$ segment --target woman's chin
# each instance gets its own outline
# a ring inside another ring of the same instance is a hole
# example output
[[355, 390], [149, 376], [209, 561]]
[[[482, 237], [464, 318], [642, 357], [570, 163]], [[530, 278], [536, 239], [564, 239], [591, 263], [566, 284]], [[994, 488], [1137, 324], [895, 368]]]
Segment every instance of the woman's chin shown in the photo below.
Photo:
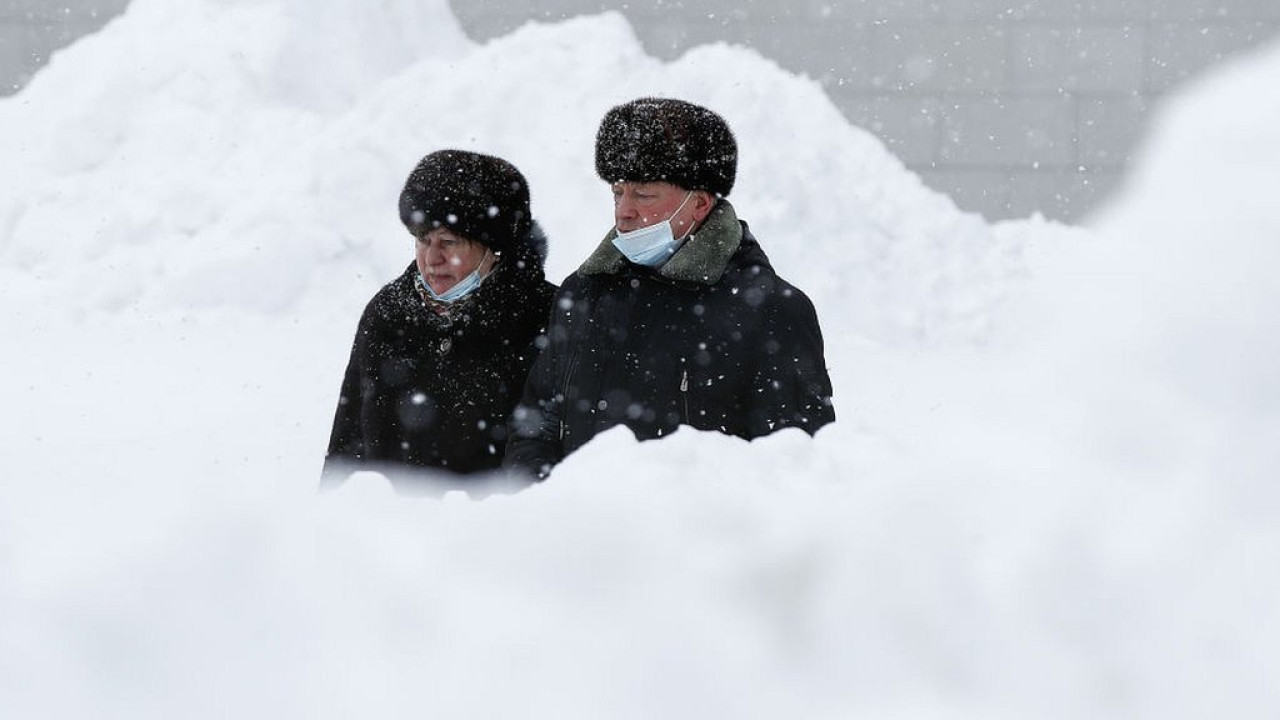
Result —
[[450, 281], [443, 282], [429, 281], [428, 284], [431, 289], [436, 295], [441, 295], [456, 285], [455, 281], [450, 280]]

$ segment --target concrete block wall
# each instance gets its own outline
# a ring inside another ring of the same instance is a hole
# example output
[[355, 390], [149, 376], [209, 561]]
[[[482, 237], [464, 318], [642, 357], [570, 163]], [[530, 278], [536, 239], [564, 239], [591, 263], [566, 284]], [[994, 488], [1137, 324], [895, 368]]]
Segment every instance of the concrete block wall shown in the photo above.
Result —
[[34, 73], [46, 63], [51, 53], [82, 36], [100, 29], [105, 23], [123, 11], [129, 0], [0, 0], [0, 96], [12, 94], [26, 84]]
[[[1149, 111], [1171, 87], [1226, 57], [1280, 36], [1280, 0], [653, 0], [645, 3], [622, 0], [450, 0], [463, 28], [477, 41], [499, 36], [530, 20], [553, 21], [580, 14], [616, 10], [628, 16], [649, 53], [669, 59], [698, 44], [721, 41], [751, 46], [786, 69], [815, 78], [850, 121], [871, 131], [930, 185], [951, 195], [960, 206], [994, 219], [1022, 217], [1037, 211], [1063, 221], [1079, 220], [1117, 184]], [[45, 62], [50, 51], [99, 26], [123, 9], [129, 0], [0, 0], [0, 93], [16, 90]]]
[[670, 0], [646, 3], [591, 0], [530, 0], [520, 3], [452, 1], [465, 30], [480, 40], [496, 36], [530, 20], [554, 20], [576, 14], [613, 9], [625, 13], [650, 53], [669, 59], [700, 43], [723, 41], [751, 46], [786, 69], [815, 78], [850, 121], [873, 132], [929, 185], [951, 195], [960, 206], [994, 219], [1024, 217], [1035, 211], [1063, 221], [1078, 221], [1117, 185], [1150, 110], [1170, 88], [1208, 66], [1245, 49], [1280, 36], [1280, 0], [712, 0]]

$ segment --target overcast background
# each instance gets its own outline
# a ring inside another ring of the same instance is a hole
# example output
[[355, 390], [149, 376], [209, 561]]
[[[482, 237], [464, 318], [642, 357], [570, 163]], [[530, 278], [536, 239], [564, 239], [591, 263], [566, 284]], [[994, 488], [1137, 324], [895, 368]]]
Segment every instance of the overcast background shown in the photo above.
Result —
[[[1211, 65], [1280, 34], [1280, 2], [1271, 0], [1074, 0], [1035, 2], [1008, 0], [716, 0], [652, 2], [603, 2], [599, 0], [500, 0], [477, 2], [450, 2], [465, 31], [477, 41], [498, 37], [531, 20], [560, 20], [574, 15], [614, 10], [627, 16], [648, 52], [670, 60], [693, 46], [720, 41], [750, 46], [787, 69], [814, 78], [850, 121], [878, 135], [927, 184], [950, 195], [962, 209], [980, 212], [990, 220], [1025, 217], [1037, 211], [1056, 221], [1079, 222], [1103, 201], [1121, 179], [1134, 145], [1152, 108], [1170, 88]], [[0, 95], [19, 90], [57, 49], [102, 26], [127, 6], [127, 0], [0, 0]]]
[[[528, 25], [482, 44], [468, 38], [445, 0], [135, 0], [119, 20], [57, 54], [19, 95], [0, 99], [0, 363], [0, 626], [0, 711], [4, 719], [403, 718], [835, 718], [1176, 720], [1280, 718], [1280, 483], [1280, 243], [1279, 43], [1244, 54], [1160, 96], [1122, 185], [1083, 228], [1035, 219], [988, 223], [927, 188], [872, 134], [847, 122], [819, 85], [737, 45], [698, 46], [670, 62], [655, 59], [618, 12]], [[362, 307], [413, 255], [394, 203], [412, 163], [431, 147], [482, 149], [513, 160], [535, 187], [534, 213], [551, 238], [548, 277], [565, 278], [612, 225], [607, 192], [590, 163], [595, 128], [609, 105], [658, 91], [716, 107], [743, 143], [734, 199], [781, 274], [805, 290], [820, 317], [839, 420], [812, 437], [790, 429], [753, 442], [689, 428], [646, 444], [616, 427], [565, 460], [551, 481], [509, 496], [420, 500], [395, 495], [385, 478], [364, 472], [333, 493], [315, 493], [342, 372]]]

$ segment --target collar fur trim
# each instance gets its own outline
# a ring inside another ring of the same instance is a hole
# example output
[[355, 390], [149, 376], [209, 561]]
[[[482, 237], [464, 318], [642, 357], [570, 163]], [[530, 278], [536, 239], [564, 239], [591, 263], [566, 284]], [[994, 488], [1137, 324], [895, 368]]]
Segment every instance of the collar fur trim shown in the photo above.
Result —
[[[697, 232], [692, 235], [669, 260], [656, 271], [658, 275], [676, 281], [709, 285], [714, 285], [724, 273], [732, 256], [741, 245], [742, 229], [732, 205], [721, 198]], [[601, 243], [576, 272], [581, 275], [619, 274], [629, 263], [612, 242], [617, 233], [615, 228], [609, 231]]]

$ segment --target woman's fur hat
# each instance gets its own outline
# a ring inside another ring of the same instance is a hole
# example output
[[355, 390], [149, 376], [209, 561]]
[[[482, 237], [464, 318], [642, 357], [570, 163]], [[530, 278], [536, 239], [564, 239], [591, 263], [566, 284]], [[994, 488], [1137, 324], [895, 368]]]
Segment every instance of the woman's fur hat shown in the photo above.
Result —
[[445, 227], [498, 253], [516, 248], [519, 243], [527, 242], [532, 224], [529, 188], [526, 180], [516, 167], [501, 158], [462, 150], [440, 150], [427, 155], [410, 174], [400, 196], [399, 205], [400, 218], [412, 234], [419, 235], [439, 227]]

